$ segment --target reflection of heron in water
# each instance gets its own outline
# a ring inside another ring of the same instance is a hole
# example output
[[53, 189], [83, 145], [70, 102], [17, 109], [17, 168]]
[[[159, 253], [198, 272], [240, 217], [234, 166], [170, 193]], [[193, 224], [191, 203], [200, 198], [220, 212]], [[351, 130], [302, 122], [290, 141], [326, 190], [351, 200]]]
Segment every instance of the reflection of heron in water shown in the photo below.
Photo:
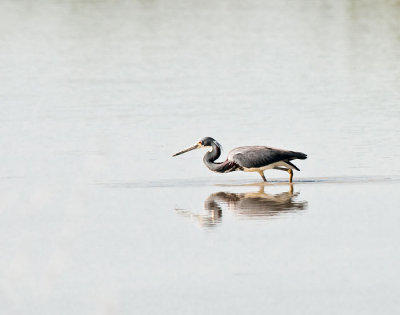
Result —
[[276, 194], [268, 194], [264, 192], [264, 186], [260, 186], [259, 192], [240, 193], [222, 192], [213, 193], [205, 200], [204, 205], [205, 213], [200, 214], [196, 214], [190, 211], [181, 209], [176, 209], [177, 213], [187, 217], [196, 218], [202, 226], [208, 227], [212, 227], [222, 222], [222, 207], [226, 205], [228, 209], [232, 211], [237, 215], [247, 219], [268, 219], [275, 216], [305, 210], [308, 202], [296, 200], [300, 193], [298, 192], [293, 192], [293, 185], [290, 185], [289, 191]]

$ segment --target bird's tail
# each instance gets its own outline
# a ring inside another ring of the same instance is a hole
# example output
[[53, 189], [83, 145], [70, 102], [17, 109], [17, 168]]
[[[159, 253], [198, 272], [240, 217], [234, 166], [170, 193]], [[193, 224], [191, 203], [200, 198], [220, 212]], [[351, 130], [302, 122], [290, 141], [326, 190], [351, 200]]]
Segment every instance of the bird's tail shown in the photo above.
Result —
[[291, 158], [290, 158], [286, 161], [285, 162], [293, 169], [297, 169], [295, 170], [300, 171], [300, 169], [292, 163], [289, 161], [296, 159], [306, 159], [307, 157], [308, 156], [304, 153], [300, 152], [291, 151]]
[[296, 159], [305, 159], [307, 158], [307, 154], [300, 152], [292, 152], [293, 154], [293, 158]]

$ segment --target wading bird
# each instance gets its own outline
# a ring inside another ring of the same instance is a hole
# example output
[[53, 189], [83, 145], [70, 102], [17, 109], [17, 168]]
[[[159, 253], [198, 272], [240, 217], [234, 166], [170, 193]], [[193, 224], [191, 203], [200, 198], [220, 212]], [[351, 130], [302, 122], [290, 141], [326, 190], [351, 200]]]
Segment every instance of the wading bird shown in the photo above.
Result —
[[290, 161], [296, 159], [306, 159], [307, 155], [303, 153], [263, 146], [247, 146], [235, 148], [229, 152], [227, 159], [223, 162], [214, 162], [220, 157], [222, 148], [220, 144], [214, 139], [210, 137], [205, 137], [192, 146], [173, 155], [176, 156], [198, 148], [207, 147], [211, 147], [211, 150], [206, 153], [203, 158], [204, 164], [212, 171], [220, 173], [226, 173], [234, 171], [258, 172], [265, 183], [266, 179], [263, 172], [269, 169], [273, 169], [285, 171], [289, 172], [289, 181], [292, 182], [293, 174], [293, 169], [299, 171], [299, 169]]

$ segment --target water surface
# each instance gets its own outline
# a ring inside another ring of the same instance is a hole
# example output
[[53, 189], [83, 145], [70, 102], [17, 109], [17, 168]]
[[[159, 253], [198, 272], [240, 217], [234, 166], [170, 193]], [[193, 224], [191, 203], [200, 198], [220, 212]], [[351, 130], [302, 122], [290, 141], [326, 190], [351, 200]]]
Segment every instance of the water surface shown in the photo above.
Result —
[[[400, 108], [400, 6], [393, 1], [302, 1], [277, 3], [273, 1], [204, 1], [195, 4], [181, 1], [4, 1], [0, 5], [0, 144], [3, 149], [0, 158], [0, 308], [4, 314], [244, 314], [322, 314], [388, 314], [397, 313], [400, 277], [396, 262], [400, 259], [398, 223]], [[200, 149], [172, 159], [171, 155], [205, 136], [213, 136], [224, 146], [223, 159], [232, 148], [244, 145], [268, 145], [306, 152], [310, 158], [295, 163], [302, 171], [295, 173], [293, 186], [287, 184], [287, 173], [276, 171], [265, 172], [270, 182], [264, 185], [256, 173], [213, 174], [202, 165]]]

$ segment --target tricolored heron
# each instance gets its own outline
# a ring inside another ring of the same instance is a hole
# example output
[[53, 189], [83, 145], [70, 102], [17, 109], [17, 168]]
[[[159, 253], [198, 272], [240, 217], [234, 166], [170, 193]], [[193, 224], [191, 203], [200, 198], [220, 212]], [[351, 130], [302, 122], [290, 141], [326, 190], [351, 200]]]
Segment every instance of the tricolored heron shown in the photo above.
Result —
[[285, 171], [289, 172], [289, 181], [292, 182], [293, 174], [293, 169], [299, 171], [299, 169], [290, 161], [296, 159], [306, 159], [307, 155], [303, 153], [263, 146], [249, 146], [239, 147], [230, 151], [227, 158], [224, 162], [216, 163], [215, 161], [220, 157], [222, 148], [220, 144], [214, 139], [210, 137], [205, 137], [192, 146], [173, 155], [176, 156], [192, 150], [204, 147], [211, 147], [211, 150], [206, 153], [203, 158], [204, 164], [212, 171], [220, 173], [226, 173], [234, 171], [258, 172], [265, 183], [266, 179], [263, 172], [269, 169], [273, 169]]

